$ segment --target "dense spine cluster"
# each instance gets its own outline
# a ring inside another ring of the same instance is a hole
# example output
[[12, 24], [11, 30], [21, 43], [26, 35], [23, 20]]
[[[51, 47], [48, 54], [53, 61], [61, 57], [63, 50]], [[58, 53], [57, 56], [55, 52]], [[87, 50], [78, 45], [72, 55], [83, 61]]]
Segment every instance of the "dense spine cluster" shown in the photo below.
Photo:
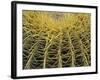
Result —
[[31, 11], [23, 10], [22, 16], [23, 22], [23, 60], [23, 69], [35, 69], [50, 68], [54, 68], [71, 67], [75, 67], [90, 66], [91, 64], [90, 44], [91, 42], [90, 37], [91, 39], [90, 32], [90, 14], [88, 13], [71, 13], [55, 12], [37, 11]]

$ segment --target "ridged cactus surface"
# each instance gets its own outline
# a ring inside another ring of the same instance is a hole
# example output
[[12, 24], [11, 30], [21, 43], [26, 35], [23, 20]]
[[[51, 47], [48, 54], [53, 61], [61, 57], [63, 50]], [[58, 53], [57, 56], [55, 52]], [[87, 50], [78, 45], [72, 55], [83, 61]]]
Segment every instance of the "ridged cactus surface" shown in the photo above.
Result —
[[91, 42], [90, 37], [91, 39], [90, 30], [91, 30], [90, 26], [91, 26], [90, 22], [91, 14], [87, 13], [81, 13], [63, 12], [59, 12], [43, 11], [39, 11], [23, 10], [22, 15], [23, 41], [23, 62], [23, 69], [33, 69], [52, 68], [56, 68], [71, 67], [75, 67], [90, 66], [91, 64], [91, 56], [90, 51], [91, 47], [90, 46]]

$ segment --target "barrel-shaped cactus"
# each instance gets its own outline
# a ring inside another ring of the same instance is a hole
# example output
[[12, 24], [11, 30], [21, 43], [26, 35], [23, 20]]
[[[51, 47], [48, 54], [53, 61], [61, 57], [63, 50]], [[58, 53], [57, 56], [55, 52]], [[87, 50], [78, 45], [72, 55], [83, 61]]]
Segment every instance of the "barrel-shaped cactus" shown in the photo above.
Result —
[[43, 11], [39, 11], [23, 10], [22, 12], [23, 36], [23, 69], [33, 69], [52, 68], [56, 68], [71, 67], [75, 67], [90, 66], [91, 64], [91, 56], [90, 51], [91, 47], [90, 46], [91, 42], [90, 27], [91, 26], [90, 22], [91, 14], [87, 13], [79, 13], [65, 12], [61, 12]]

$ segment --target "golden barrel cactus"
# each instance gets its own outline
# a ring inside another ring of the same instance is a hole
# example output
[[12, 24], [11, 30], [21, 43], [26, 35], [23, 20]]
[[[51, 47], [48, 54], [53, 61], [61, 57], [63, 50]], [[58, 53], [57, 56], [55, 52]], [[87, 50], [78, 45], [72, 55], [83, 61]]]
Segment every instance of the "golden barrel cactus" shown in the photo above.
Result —
[[91, 47], [90, 46], [91, 42], [90, 37], [91, 39], [90, 30], [90, 26], [91, 26], [90, 22], [91, 14], [87, 13], [79, 13], [65, 12], [61, 12], [43, 11], [39, 11], [23, 10], [22, 14], [23, 32], [23, 69], [33, 69], [52, 68], [56, 68], [71, 67], [75, 67], [90, 66], [91, 64], [91, 56], [90, 51]]

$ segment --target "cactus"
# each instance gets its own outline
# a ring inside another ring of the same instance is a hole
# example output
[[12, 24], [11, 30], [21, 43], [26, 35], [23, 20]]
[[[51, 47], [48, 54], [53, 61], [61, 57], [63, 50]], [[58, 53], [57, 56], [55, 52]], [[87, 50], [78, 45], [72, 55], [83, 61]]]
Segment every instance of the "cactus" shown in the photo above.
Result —
[[73, 67], [77, 67], [90, 66], [91, 64], [91, 59], [90, 46], [91, 42], [90, 37], [91, 39], [90, 30], [90, 20], [91, 14], [87, 13], [81, 13], [63, 12], [59, 12], [45, 11], [23, 10], [22, 12], [22, 16], [23, 42], [23, 69], [35, 69], [50, 68], [54, 68]]

